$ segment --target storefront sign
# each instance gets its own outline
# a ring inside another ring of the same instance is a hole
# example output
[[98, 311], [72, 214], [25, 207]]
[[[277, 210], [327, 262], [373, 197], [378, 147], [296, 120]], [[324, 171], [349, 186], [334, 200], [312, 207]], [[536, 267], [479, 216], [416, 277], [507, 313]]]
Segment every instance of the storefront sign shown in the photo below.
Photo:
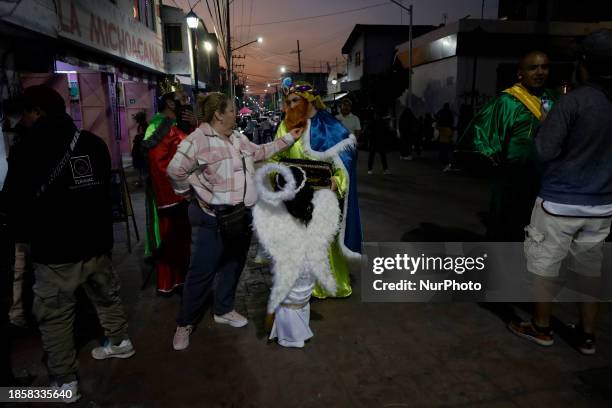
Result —
[[164, 71], [162, 39], [157, 34], [135, 19], [107, 1], [57, 0], [57, 9], [59, 20], [59, 35], [102, 51], [159, 71]]

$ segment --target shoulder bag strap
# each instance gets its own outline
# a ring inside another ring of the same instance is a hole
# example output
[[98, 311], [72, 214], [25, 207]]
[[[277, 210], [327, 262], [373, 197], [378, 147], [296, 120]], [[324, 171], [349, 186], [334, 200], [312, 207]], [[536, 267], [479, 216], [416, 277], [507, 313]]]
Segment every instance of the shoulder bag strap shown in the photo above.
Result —
[[52, 185], [57, 178], [63, 171], [71, 156], [79, 139], [81, 133], [81, 129], [77, 129], [66, 151], [51, 173], [49, 175], [47, 179], [38, 189], [36, 193], [35, 198], [37, 199], [47, 190], [50, 185]]

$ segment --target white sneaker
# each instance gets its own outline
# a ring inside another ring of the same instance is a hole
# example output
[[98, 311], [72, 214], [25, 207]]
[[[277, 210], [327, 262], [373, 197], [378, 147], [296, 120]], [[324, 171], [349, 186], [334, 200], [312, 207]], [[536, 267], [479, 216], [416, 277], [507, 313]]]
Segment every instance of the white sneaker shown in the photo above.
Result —
[[214, 321], [218, 323], [225, 324], [238, 328], [247, 325], [248, 321], [245, 317], [241, 315], [234, 310], [221, 316], [214, 314]]
[[30, 327], [29, 326], [26, 319], [21, 316], [17, 317], [10, 317], [10, 323], [15, 326], [21, 329], [27, 329]]
[[388, 170], [385, 170], [384, 173], [384, 175], [392, 175], [392, 172]]
[[73, 382], [66, 383], [59, 386], [55, 382], [50, 384], [51, 388], [57, 389], [63, 397], [59, 398], [62, 402], [68, 404], [77, 402], [81, 397], [78, 391], [78, 381], [71, 381]]
[[368, 175], [373, 175], [374, 174], [373, 170], [368, 170]]
[[119, 358], [123, 359], [131, 357], [135, 354], [135, 350], [130, 340], [128, 339], [123, 340], [119, 345], [112, 345], [108, 339], [103, 346], [94, 348], [91, 353], [92, 357], [97, 360], [103, 360], [109, 358]]
[[173, 338], [173, 346], [174, 350], [179, 351], [188, 348], [189, 344], [189, 337], [193, 330], [193, 325], [188, 325], [186, 326], [181, 326], [177, 327], [175, 334]]

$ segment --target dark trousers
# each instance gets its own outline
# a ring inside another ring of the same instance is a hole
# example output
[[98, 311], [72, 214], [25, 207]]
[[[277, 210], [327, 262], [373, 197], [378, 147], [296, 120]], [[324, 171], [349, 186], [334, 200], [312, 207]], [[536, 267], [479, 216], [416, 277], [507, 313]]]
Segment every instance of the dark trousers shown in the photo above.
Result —
[[409, 156], [413, 154], [420, 155], [422, 148], [422, 140], [421, 135], [416, 132], [410, 132], [406, 133], [402, 133], [400, 139], [400, 156], [405, 157]]
[[380, 155], [383, 168], [383, 170], [387, 170], [388, 168], [386, 154], [385, 150], [381, 148], [374, 147], [370, 147], [369, 151], [368, 166], [368, 170], [372, 170], [375, 158], [375, 156], [377, 153]]
[[236, 287], [245, 264], [251, 238], [251, 230], [246, 231], [244, 240], [240, 242], [233, 242], [229, 245], [223, 242], [218, 227], [216, 218], [204, 212], [197, 203], [192, 203], [189, 208], [189, 218], [192, 229], [192, 239], [191, 260], [184, 286], [181, 306], [177, 322], [179, 326], [194, 325], [200, 315], [207, 296], [213, 285], [215, 276], [218, 275], [217, 284], [215, 288], [213, 314], [222, 315], [234, 309]]
[[[0, 386], [6, 386], [13, 385], [14, 381], [11, 364], [11, 353], [13, 332], [11, 334], [8, 315], [11, 302], [11, 273], [4, 273], [0, 275], [0, 330], [3, 334], [0, 338]], [[9, 271], [12, 265], [11, 258], [15, 245], [9, 238], [8, 230], [0, 225], [0, 268], [5, 271]]]
[[451, 143], [440, 143], [439, 146], [439, 159], [442, 164], [446, 165], [450, 163], [451, 161], [451, 156], [453, 148], [453, 144]]
[[492, 180], [491, 201], [487, 229], [487, 237], [488, 241], [509, 242], [523, 242], [525, 238], [524, 228], [530, 223], [531, 213], [539, 191], [540, 183], [540, 178], [538, 170], [530, 165], [499, 169]]

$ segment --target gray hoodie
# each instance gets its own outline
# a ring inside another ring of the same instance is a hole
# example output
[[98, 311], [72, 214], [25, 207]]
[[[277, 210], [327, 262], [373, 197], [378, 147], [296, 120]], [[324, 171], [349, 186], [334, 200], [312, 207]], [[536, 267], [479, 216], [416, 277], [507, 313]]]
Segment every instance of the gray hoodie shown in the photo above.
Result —
[[612, 204], [612, 96], [598, 85], [589, 82], [563, 97], [557, 102], [537, 133], [535, 146], [544, 165], [544, 171], [540, 195], [544, 200], [565, 204], [593, 206]]

